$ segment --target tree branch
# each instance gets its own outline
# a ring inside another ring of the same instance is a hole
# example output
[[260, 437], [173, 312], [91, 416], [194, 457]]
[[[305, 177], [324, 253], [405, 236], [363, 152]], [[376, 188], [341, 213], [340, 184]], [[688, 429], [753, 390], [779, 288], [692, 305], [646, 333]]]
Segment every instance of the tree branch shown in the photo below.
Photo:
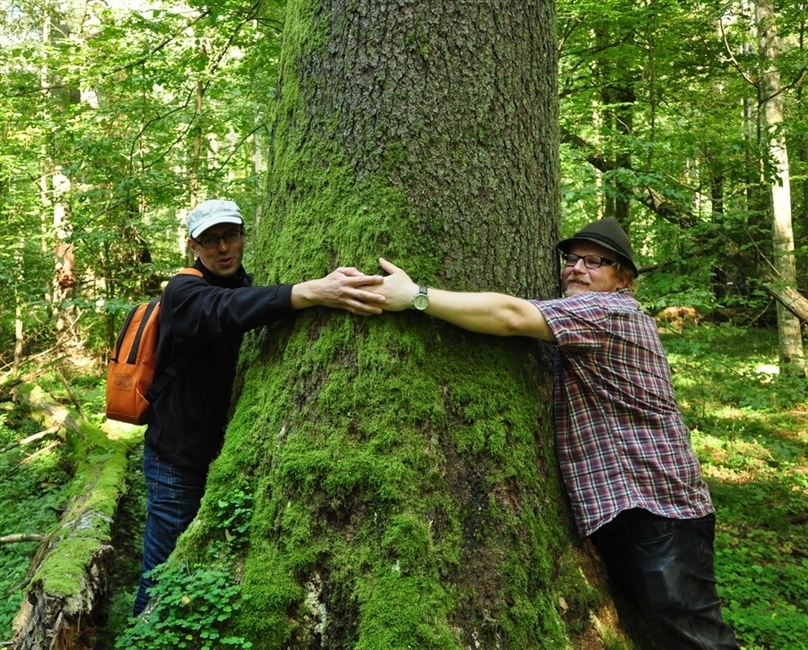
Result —
[[757, 83], [748, 75], [737, 60], [729, 45], [722, 18], [719, 18], [719, 25], [726, 50], [734, 67], [737, 69], [742, 78], [748, 82], [751, 86], [757, 87]]
[[[650, 186], [640, 187], [636, 186], [629, 188], [630, 198], [643, 205], [656, 214], [683, 228], [693, 227], [699, 223], [698, 219], [688, 210], [666, 198], [661, 192]], [[613, 171], [613, 165], [597, 154], [593, 146], [579, 136], [562, 127], [561, 132], [561, 141], [585, 152], [587, 162], [603, 173]], [[625, 168], [630, 171], [634, 171], [630, 166]]]
[[58, 434], [60, 426], [56, 425], [8, 445], [0, 449], [0, 453], [5, 453], [15, 448], [26, 445], [30, 443], [41, 439], [49, 435]]
[[30, 542], [42, 542], [48, 539], [47, 536], [39, 534], [11, 534], [1, 537], [0, 538], [0, 545], [21, 543]]

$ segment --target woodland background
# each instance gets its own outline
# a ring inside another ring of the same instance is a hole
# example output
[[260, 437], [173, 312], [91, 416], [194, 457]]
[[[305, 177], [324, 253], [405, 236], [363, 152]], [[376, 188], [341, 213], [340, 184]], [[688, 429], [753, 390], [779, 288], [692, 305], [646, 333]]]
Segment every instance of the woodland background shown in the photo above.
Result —
[[[154, 293], [185, 255], [183, 218], [198, 200], [225, 195], [238, 202], [251, 220], [259, 221], [268, 118], [272, 110], [283, 3], [269, 1], [200, 3], [9, 2], [3, 1], [0, 58], [4, 90], [0, 99], [0, 206], [4, 243], [0, 250], [0, 345], [6, 365], [55, 345], [102, 361], [123, 312], [134, 302]], [[783, 259], [795, 265], [799, 277], [785, 279], [795, 287], [805, 283], [804, 243], [808, 218], [808, 112], [805, 107], [806, 9], [802, 2], [660, 2], [563, 0], [557, 4], [564, 231], [569, 232], [593, 218], [613, 214], [629, 229], [644, 274], [642, 299], [653, 314], [667, 306], [690, 306], [706, 314], [772, 324], [771, 299], [763, 287], [768, 273]], [[788, 209], [773, 215], [771, 194], [790, 187]], [[761, 33], [759, 5], [771, 12], [770, 28]], [[773, 230], [773, 216], [786, 225]]]
[[[734, 472], [738, 463], [760, 461], [754, 472], [744, 465], [742, 476], [772, 470], [771, 489], [747, 494], [747, 501], [770, 511], [768, 523], [744, 528], [742, 512], [719, 541], [719, 568], [736, 575], [729, 616], [749, 647], [803, 648], [808, 637], [806, 521], [805, 433], [801, 414], [806, 397], [801, 324], [772, 298], [786, 287], [808, 292], [808, 112], [805, 105], [807, 6], [802, 2], [558, 1], [563, 233], [568, 234], [595, 218], [614, 214], [630, 233], [642, 272], [640, 298], [647, 310], [664, 321], [699, 323], [700, 334], [666, 338], [684, 403], [704, 463], [716, 460], [715, 476]], [[253, 229], [260, 219], [283, 11], [282, 2], [1, 2], [0, 37], [0, 238], [0, 364], [7, 377], [44, 372], [76, 373], [65, 386], [97, 388], [111, 343], [129, 306], [150, 295], [185, 261], [184, 215], [199, 201], [219, 195], [239, 202]], [[56, 462], [31, 484], [45, 497], [59, 488], [63, 467]], [[717, 402], [756, 416], [727, 425], [711, 408]], [[785, 432], [779, 443], [765, 445], [762, 418], [782, 414], [771, 427]], [[11, 579], [3, 626], [11, 622], [20, 574]], [[771, 582], [787, 586], [762, 598], [750, 594]], [[721, 508], [739, 507], [731, 493], [718, 490]], [[729, 361], [730, 345], [745, 346], [746, 359]], [[766, 545], [779, 550], [782, 559], [762, 558]], [[716, 368], [729, 374], [710, 382]]]

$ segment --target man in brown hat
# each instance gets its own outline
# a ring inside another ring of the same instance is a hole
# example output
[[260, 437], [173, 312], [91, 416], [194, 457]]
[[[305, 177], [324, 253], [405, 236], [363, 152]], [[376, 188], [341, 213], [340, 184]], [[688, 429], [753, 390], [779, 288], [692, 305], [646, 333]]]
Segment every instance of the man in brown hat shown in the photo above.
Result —
[[633, 293], [638, 273], [628, 236], [613, 217], [594, 222], [557, 245], [564, 263], [561, 273], [562, 298], [542, 301], [527, 300], [497, 293], [450, 292], [416, 285], [403, 270], [382, 259], [379, 263], [388, 274], [383, 285], [369, 288], [385, 295], [384, 311], [415, 309], [474, 332], [504, 336], [529, 336], [557, 345], [554, 378], [557, 453], [578, 529], [595, 543], [611, 574], [642, 612], [658, 649], [737, 650], [733, 632], [723, 621], [714, 578], [713, 548], [715, 517], [712, 502], [675, 399], [669, 365], [653, 319], [642, 313]]

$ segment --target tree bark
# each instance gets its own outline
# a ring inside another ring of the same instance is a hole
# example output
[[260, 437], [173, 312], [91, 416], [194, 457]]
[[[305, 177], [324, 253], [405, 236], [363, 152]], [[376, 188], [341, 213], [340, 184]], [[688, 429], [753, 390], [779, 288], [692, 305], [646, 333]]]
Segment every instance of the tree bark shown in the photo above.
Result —
[[31, 579], [26, 589], [22, 605], [13, 622], [14, 635], [10, 646], [15, 650], [92, 650], [95, 627], [104, 622], [109, 595], [109, 577], [113, 550], [110, 544], [112, 518], [119, 498], [124, 488], [127, 448], [123, 442], [108, 439], [105, 434], [85, 421], [74, 418], [66, 409], [49, 401], [41, 390], [24, 385], [14, 390], [15, 399], [29, 407], [34, 417], [49, 427], [58, 426], [71, 446], [78, 465], [71, 483], [71, 497], [57, 527], [46, 536], [31, 568]]
[[808, 300], [794, 288], [786, 285], [773, 275], [764, 277], [764, 286], [766, 290], [771, 296], [777, 300], [779, 305], [788, 310], [795, 317], [804, 323], [808, 323]]
[[[782, 129], [784, 104], [779, 72], [776, 67], [778, 42], [773, 0], [755, 0], [755, 18], [762, 66], [761, 89], [763, 98], [762, 113], [768, 136], [769, 149], [776, 177], [771, 186], [771, 206], [773, 222], [773, 263], [778, 273], [787, 285], [797, 286], [797, 277], [795, 251], [791, 214], [789, 166], [785, 134]], [[805, 375], [805, 364], [801, 327], [797, 317], [778, 301], [777, 314], [781, 371], [787, 374]]]
[[[242, 353], [239, 397], [222, 453], [212, 467], [200, 516], [179, 544], [175, 558], [203, 566], [229, 547], [231, 571], [249, 600], [234, 616], [233, 630], [264, 649], [328, 649], [599, 648], [622, 636], [590, 546], [581, 544], [573, 529], [555, 463], [549, 350], [528, 339], [499, 339], [472, 334], [413, 312], [363, 319], [324, 310], [311, 310], [247, 339]], [[287, 3], [278, 104], [271, 145], [268, 202], [257, 237], [257, 278], [263, 282], [295, 282], [322, 275], [340, 264], [372, 271], [380, 254], [399, 264], [424, 284], [464, 290], [497, 290], [528, 297], [556, 297], [559, 190], [554, 3], [549, 0], [376, 2], [369, 0], [300, 0]], [[237, 491], [250, 495], [249, 536], [237, 535], [222, 513], [235, 511]]]

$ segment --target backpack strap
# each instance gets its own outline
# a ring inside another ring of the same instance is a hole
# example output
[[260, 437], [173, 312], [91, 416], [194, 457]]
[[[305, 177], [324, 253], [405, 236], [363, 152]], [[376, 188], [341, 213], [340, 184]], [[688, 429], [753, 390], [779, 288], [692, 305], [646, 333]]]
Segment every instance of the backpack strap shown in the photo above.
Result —
[[[179, 371], [190, 359], [196, 350], [195, 348], [191, 348], [182, 354], [169, 365], [158, 380], [154, 381], [146, 393], [145, 398], [151, 403], [153, 403], [165, 387], [172, 381]], [[177, 275], [195, 275], [199, 277], [203, 277], [202, 272], [195, 268], [189, 267], [178, 271]]]
[[158, 380], [154, 382], [147, 392], [145, 396], [149, 403], [153, 403], [162, 391], [174, 378], [179, 371], [191, 357], [196, 350], [193, 347], [184, 353], [170, 365], [163, 373]]

